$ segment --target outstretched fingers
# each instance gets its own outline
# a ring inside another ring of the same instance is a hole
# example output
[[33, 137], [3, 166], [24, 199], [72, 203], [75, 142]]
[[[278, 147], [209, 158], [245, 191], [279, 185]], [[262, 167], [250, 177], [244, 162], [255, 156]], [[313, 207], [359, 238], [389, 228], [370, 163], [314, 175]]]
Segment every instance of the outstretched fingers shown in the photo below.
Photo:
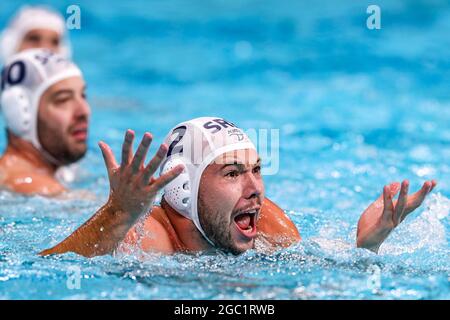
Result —
[[132, 157], [132, 151], [133, 153], [132, 147], [135, 135], [133, 130], [128, 129], [125, 134], [124, 141], [122, 147], [121, 167], [122, 169], [129, 165], [131, 161]]
[[153, 157], [144, 170], [144, 173], [142, 177], [143, 181], [145, 185], [149, 184], [151, 178], [154, 174], [162, 162], [168, 150], [168, 148], [166, 144], [162, 144], [159, 148], [155, 156]]
[[183, 172], [184, 168], [184, 166], [180, 164], [181, 165], [178, 165], [161, 176], [159, 178], [155, 179], [151, 185], [151, 189], [152, 188], [156, 191], [158, 191], [162, 189], [173, 180], [181, 173]]
[[437, 181], [436, 180], [432, 180], [431, 183], [432, 184], [431, 188], [429, 192], [430, 192], [436, 187], [437, 183]]
[[111, 176], [113, 170], [117, 168], [118, 166], [114, 154], [111, 149], [107, 144], [102, 141], [101, 140], [98, 144], [102, 152], [102, 154], [108, 173], [109, 176]]
[[394, 205], [392, 200], [394, 195], [392, 193], [390, 186], [385, 186], [383, 190], [383, 195], [384, 207], [382, 215], [383, 220], [388, 221], [392, 221], [392, 219], [394, 211]]
[[152, 136], [150, 133], [146, 132], [143, 137], [141, 142], [131, 163], [132, 173], [137, 173], [143, 165], [144, 162], [149, 148], [152, 140]]
[[400, 189], [401, 191], [401, 183], [397, 182], [394, 182], [389, 185], [390, 191], [390, 193], [391, 195], [393, 199], [397, 193], [398, 193]]
[[406, 215], [405, 213], [407, 203], [409, 186], [409, 182], [408, 180], [404, 180], [401, 185], [401, 188], [399, 197], [395, 207], [395, 210], [393, 218], [394, 224], [396, 225], [402, 221]]
[[436, 184], [435, 182], [433, 187], [433, 181], [426, 181], [423, 185], [421, 189], [409, 197], [407, 204], [407, 213], [409, 213], [413, 211], [420, 206], [426, 197], [432, 189]]

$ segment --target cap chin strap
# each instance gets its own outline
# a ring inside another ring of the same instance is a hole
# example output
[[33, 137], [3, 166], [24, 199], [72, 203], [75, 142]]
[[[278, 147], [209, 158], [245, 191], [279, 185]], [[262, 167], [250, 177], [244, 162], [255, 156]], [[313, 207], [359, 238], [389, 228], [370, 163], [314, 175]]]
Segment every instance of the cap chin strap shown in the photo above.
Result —
[[237, 144], [233, 144], [227, 145], [217, 149], [206, 157], [199, 167], [197, 169], [197, 173], [194, 178], [192, 182], [192, 188], [194, 196], [191, 197], [191, 218], [194, 223], [205, 239], [214, 247], [216, 247], [213, 241], [208, 238], [205, 233], [200, 223], [198, 211], [198, 194], [201, 177], [205, 169], [219, 156], [223, 154], [228, 152], [237, 150], [250, 149], [255, 150], [255, 146], [251, 143], [241, 143]]
[[50, 163], [58, 167], [64, 165], [61, 161], [58, 160], [53, 156], [46, 150], [43, 147], [40, 143], [38, 138], [37, 135], [34, 136], [30, 134], [32, 132], [29, 132], [19, 137], [31, 143], [34, 148], [38, 150], [38, 152], [42, 154], [43, 158]]
[[58, 160], [54, 157], [47, 151], [43, 148], [41, 148], [40, 151], [43, 155], [46, 160], [57, 167], [60, 167], [64, 165], [64, 163]]
[[[198, 212], [198, 194], [201, 177], [206, 167], [212, 163], [218, 156], [231, 151], [247, 149], [256, 150], [254, 145], [248, 141], [247, 143], [230, 144], [217, 149], [206, 157], [199, 167], [196, 168], [191, 164], [186, 163], [186, 159], [183, 157], [175, 157], [166, 161], [163, 165], [161, 172], [162, 175], [179, 164], [184, 165], [185, 169], [181, 174], [165, 187], [164, 191], [164, 197], [167, 203], [179, 214], [191, 220], [203, 237], [212, 247], [216, 248], [217, 246], [206, 234], [201, 225]], [[180, 200], [184, 197], [188, 197], [188, 201], [184, 206]], [[189, 190], [185, 192], [184, 186], [187, 182], [189, 185]]]
[[192, 207], [192, 199], [194, 198], [192, 195], [192, 176], [196, 170], [194, 165], [190, 164], [184, 156], [174, 155], [164, 162], [161, 168], [161, 175], [166, 173], [178, 165], [182, 165], [184, 169], [181, 174], [180, 174], [164, 188], [164, 194], [163, 196], [168, 205], [177, 213], [192, 221], [197, 229], [202, 234], [203, 238], [207, 240], [209, 244], [215, 247], [215, 245], [206, 235], [201, 227], [200, 223], [193, 218], [191, 207]]
[[35, 121], [32, 122], [29, 132], [24, 137], [32, 143], [34, 147], [38, 149], [43, 155], [45, 159], [55, 166], [63, 166], [64, 164], [53, 156], [46, 150], [44, 149], [39, 140], [37, 129], [38, 120], [38, 116], [39, 102], [43, 94], [49, 87], [58, 82], [72, 77], [82, 76], [81, 71], [77, 68], [71, 68], [63, 72], [59, 73], [43, 82], [35, 91], [31, 98], [32, 109], [34, 113], [34, 117]]

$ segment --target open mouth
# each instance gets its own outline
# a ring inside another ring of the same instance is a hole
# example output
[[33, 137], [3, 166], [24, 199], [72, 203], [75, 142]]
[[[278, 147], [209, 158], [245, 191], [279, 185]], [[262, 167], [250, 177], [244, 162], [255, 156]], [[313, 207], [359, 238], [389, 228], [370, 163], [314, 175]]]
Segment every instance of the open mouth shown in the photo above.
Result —
[[256, 235], [257, 230], [256, 229], [256, 221], [258, 210], [254, 209], [237, 214], [234, 218], [234, 222], [238, 230], [243, 235], [247, 238], [254, 238]]

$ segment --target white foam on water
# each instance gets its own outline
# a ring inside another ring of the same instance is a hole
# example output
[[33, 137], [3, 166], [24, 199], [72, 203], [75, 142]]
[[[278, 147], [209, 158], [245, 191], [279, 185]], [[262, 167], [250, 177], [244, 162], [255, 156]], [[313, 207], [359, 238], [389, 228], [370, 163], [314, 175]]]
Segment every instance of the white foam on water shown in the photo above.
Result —
[[435, 251], [444, 248], [448, 248], [448, 243], [446, 237], [446, 231], [444, 222], [448, 217], [450, 210], [450, 199], [440, 194], [433, 194], [425, 202], [424, 207], [426, 208], [417, 218], [411, 217], [407, 217], [405, 221], [399, 226], [392, 233], [386, 241], [380, 248], [380, 254], [400, 255], [406, 253], [411, 253], [420, 249], [424, 248], [430, 251]]

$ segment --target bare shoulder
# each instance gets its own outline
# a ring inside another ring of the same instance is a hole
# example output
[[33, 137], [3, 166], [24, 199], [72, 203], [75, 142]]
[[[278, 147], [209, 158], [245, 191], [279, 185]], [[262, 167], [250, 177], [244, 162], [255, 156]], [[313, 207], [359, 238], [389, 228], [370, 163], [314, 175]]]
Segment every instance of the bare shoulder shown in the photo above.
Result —
[[275, 245], [288, 246], [301, 240], [300, 234], [294, 223], [292, 221], [281, 208], [269, 199], [265, 197], [261, 210], [260, 217], [258, 221], [257, 227], [260, 234], [262, 236], [271, 243]]
[[165, 214], [163, 209], [158, 206], [154, 206], [149, 214], [132, 228], [128, 233], [124, 241], [125, 246], [129, 246], [138, 247], [145, 252], [158, 252], [168, 254], [174, 253], [174, 248], [168, 232], [164, 225], [159, 221], [158, 217]]
[[52, 196], [63, 193], [66, 189], [54, 178], [50, 176], [38, 173], [28, 174], [21, 172], [11, 172], [2, 179], [3, 186], [10, 190], [18, 193], [29, 194], [38, 194], [46, 196]]

